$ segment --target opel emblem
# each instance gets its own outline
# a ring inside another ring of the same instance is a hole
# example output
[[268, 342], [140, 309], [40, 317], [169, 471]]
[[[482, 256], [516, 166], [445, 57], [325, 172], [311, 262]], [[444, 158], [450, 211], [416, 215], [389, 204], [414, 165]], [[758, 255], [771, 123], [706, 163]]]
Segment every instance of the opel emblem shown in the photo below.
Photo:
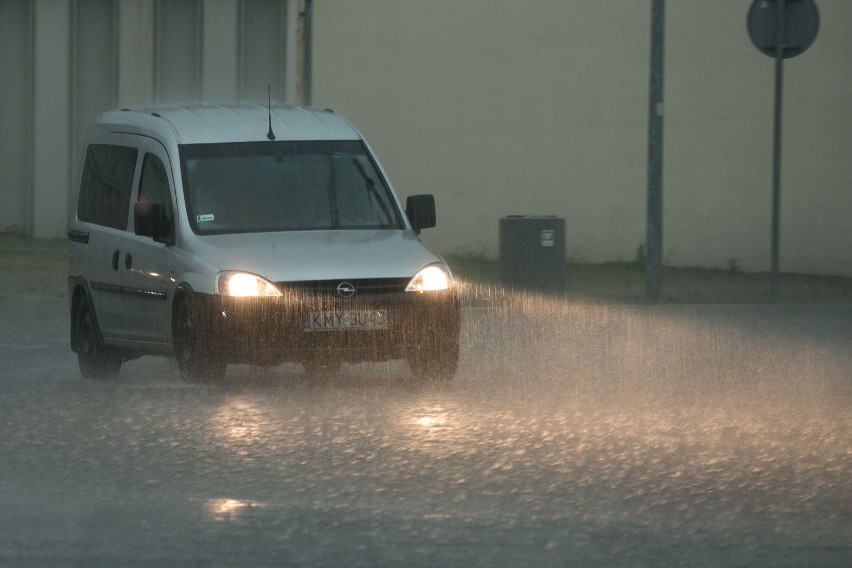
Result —
[[356, 290], [353, 284], [346, 282], [341, 282], [337, 287], [337, 293], [342, 297], [347, 298], [351, 297], [355, 294]]

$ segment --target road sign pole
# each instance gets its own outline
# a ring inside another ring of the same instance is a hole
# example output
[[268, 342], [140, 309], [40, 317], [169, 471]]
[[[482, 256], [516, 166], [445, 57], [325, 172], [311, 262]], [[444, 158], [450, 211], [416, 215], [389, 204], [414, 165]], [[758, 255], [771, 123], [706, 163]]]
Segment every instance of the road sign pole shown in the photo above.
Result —
[[785, 14], [786, 0], [778, 0], [774, 53], [775, 57], [775, 96], [773, 144], [772, 204], [772, 222], [771, 281], [770, 288], [773, 298], [777, 296], [780, 264], [780, 200], [781, 166], [782, 118], [783, 86], [783, 69], [785, 30]]

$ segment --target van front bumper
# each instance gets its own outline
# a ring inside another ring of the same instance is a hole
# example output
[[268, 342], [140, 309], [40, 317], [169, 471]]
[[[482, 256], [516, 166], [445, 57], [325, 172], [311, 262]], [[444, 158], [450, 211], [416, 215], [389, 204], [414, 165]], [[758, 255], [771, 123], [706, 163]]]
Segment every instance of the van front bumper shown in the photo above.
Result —
[[[380, 294], [348, 299], [319, 294], [293, 294], [272, 298], [242, 298], [213, 295], [195, 295], [199, 319], [199, 330], [210, 343], [214, 353], [232, 363], [278, 364], [285, 361], [296, 362], [334, 359], [347, 362], [376, 361], [404, 359], [421, 350], [436, 352], [458, 348], [460, 321], [460, 300], [455, 291], [425, 293], [411, 292]], [[340, 329], [340, 322], [347, 323], [347, 329]]]

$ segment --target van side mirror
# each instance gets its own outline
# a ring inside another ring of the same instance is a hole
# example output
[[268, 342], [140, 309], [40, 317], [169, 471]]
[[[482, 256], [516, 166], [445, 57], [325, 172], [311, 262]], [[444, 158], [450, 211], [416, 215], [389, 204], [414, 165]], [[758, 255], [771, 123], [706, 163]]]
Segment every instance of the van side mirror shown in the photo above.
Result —
[[134, 230], [137, 235], [151, 237], [154, 241], [170, 245], [174, 245], [174, 240], [173, 227], [171, 221], [166, 217], [163, 205], [159, 203], [143, 202], [137, 202], [134, 206]]
[[434, 195], [429, 194], [408, 196], [406, 203], [406, 213], [411, 223], [413, 229], [419, 234], [420, 230], [426, 228], [431, 228], [436, 226], [436, 212]]

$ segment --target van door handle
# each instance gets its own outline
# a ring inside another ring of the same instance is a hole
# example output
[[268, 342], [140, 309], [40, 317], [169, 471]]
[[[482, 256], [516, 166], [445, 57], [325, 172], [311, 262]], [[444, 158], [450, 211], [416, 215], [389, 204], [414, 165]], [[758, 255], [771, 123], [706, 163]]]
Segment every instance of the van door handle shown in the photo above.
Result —
[[112, 266], [115, 271], [117, 271], [119, 267], [119, 257], [120, 253], [118, 249], [116, 249], [113, 254], [112, 261]]
[[127, 253], [125, 257], [124, 264], [126, 269], [130, 269], [132, 265], [132, 257], [131, 253]]

